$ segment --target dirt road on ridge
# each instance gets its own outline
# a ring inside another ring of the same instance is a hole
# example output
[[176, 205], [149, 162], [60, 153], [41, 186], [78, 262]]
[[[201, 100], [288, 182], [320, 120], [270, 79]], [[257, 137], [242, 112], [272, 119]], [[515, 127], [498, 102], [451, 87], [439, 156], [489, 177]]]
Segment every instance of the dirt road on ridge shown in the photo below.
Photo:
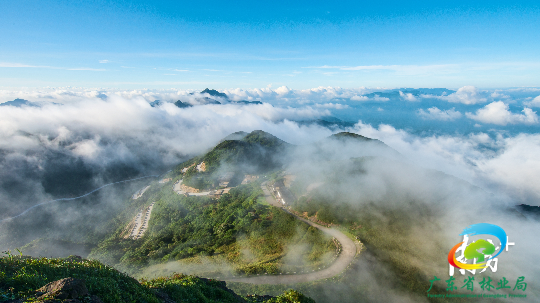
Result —
[[[321, 270], [310, 273], [302, 274], [263, 275], [239, 278], [226, 278], [222, 280], [232, 282], [238, 282], [254, 284], [289, 284], [314, 281], [330, 278], [339, 274], [344, 271], [353, 260], [356, 254], [359, 249], [358, 245], [339, 230], [325, 227], [312, 222], [303, 218], [297, 216], [291, 213], [293, 215], [297, 218], [317, 228], [323, 232], [337, 239], [340, 243], [342, 247], [342, 251], [334, 262], [328, 267]], [[266, 182], [263, 182], [262, 187], [267, 202], [274, 206], [282, 208], [282, 204], [276, 201], [266, 186]], [[283, 210], [289, 212], [284, 207]]]

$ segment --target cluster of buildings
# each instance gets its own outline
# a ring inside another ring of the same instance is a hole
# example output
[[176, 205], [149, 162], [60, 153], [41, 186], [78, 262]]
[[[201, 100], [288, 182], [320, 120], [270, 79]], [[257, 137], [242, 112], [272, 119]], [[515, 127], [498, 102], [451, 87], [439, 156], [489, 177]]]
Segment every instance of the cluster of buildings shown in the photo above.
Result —
[[143, 236], [148, 227], [148, 222], [150, 218], [153, 207], [155, 203], [154, 201], [150, 206], [140, 211], [139, 212], [132, 223], [130, 224], [132, 227], [129, 234], [124, 237], [126, 238], [138, 239]]
[[234, 172], [227, 172], [223, 174], [218, 178], [219, 185], [218, 183], [218, 187], [222, 187], [226, 188], [227, 187], [234, 176]]
[[213, 198], [219, 198], [224, 194], [228, 193], [229, 192], [231, 188], [226, 188], [222, 189], [218, 189], [214, 191], [210, 191], [210, 192], [209, 196]]

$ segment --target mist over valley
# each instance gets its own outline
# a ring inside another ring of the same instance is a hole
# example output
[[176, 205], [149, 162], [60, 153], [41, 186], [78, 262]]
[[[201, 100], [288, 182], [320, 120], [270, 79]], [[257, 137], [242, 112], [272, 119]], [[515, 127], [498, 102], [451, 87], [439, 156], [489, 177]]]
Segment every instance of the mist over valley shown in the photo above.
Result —
[[[207, 90], [200, 91], [152, 92], [93, 92], [73, 90], [66, 99], [66, 93], [26, 93], [24, 99], [34, 95], [35, 101], [5, 103], [0, 108], [1, 146], [0, 203], [0, 250], [38, 257], [65, 257], [76, 255], [100, 261], [139, 278], [156, 278], [180, 273], [227, 281], [227, 286], [240, 293], [267, 293], [276, 296], [293, 287], [319, 302], [333, 301], [338, 293], [340, 302], [377, 301], [425, 301], [431, 278], [448, 276], [447, 251], [460, 240], [459, 233], [470, 224], [486, 222], [503, 227], [515, 245], [499, 257], [498, 270], [490, 275], [494, 279], [523, 276], [532, 281], [539, 278], [537, 272], [526, 263], [537, 257], [535, 232], [539, 224], [537, 209], [540, 190], [534, 181], [539, 172], [536, 152], [539, 138], [535, 131], [520, 132], [518, 128], [447, 132], [443, 128], [430, 132], [395, 127], [401, 122], [391, 114], [379, 125], [349, 118], [357, 91], [336, 89], [331, 103], [300, 103], [304, 91], [291, 91], [284, 96], [278, 89], [259, 94], [262, 101], [253, 100], [251, 91]], [[367, 98], [408, 98], [404, 90], [390, 90], [384, 94], [361, 92]], [[412, 118], [422, 123], [425, 100], [416, 103]], [[350, 247], [324, 230], [337, 230]], [[457, 91], [421, 91], [417, 93], [451, 95]], [[530, 282], [527, 293], [532, 299], [539, 290]], [[313, 89], [310, 95], [315, 100], [320, 89]], [[364, 101], [378, 106], [378, 100]], [[350, 99], [338, 102], [345, 94]], [[344, 261], [345, 269], [336, 269]], [[444, 293], [441, 283], [436, 290]]]

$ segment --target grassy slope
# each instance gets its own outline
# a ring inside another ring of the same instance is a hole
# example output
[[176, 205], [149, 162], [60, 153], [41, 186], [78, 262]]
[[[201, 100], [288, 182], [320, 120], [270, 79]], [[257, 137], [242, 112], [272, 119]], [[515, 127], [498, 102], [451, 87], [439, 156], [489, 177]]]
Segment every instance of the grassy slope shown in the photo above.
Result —
[[[199, 278], [194, 276], [176, 275], [171, 277], [139, 281], [131, 277], [97, 261], [92, 261], [75, 258], [56, 259], [42, 258], [38, 259], [8, 255], [0, 259], [0, 302], [16, 299], [25, 298], [31, 301], [34, 296], [36, 290], [48, 283], [67, 277], [71, 277], [84, 280], [90, 294], [96, 295], [106, 303], [139, 302], [157, 303], [162, 301], [155, 295], [158, 290], [166, 293], [173, 300], [177, 302], [238, 302], [243, 299], [226, 287], [224, 282]], [[243, 298], [250, 302], [314, 302], [313, 300], [295, 291], [290, 290], [277, 297], [263, 299], [255, 297]]]

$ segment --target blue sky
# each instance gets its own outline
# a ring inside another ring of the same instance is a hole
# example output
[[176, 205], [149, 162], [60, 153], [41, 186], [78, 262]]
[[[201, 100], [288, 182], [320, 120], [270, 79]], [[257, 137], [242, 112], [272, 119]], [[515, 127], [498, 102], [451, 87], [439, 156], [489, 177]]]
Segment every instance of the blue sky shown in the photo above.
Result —
[[92, 87], [201, 89], [207, 87], [220, 89], [265, 87], [269, 84], [301, 89], [323, 86], [358, 87], [440, 87], [457, 88], [467, 85], [486, 88], [526, 86], [540, 86], [540, 30], [540, 6], [531, 2], [463, 1], [442, 2], [424, 1], [392, 2], [330, 1], [274, 1], [270, 2], [248, 1], [185, 1], [19, 1], [5, 0], [0, 3], [0, 80], [3, 87], [75, 86]]

